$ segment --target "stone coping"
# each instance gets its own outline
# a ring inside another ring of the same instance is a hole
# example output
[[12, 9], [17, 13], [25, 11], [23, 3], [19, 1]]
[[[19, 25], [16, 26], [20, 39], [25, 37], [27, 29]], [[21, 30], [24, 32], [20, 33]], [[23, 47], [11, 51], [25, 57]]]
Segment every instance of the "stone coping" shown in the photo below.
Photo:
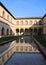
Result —
[[45, 59], [46, 59], [46, 49], [43, 45], [39, 44], [41, 43], [39, 42], [33, 37], [34, 42], [36, 43], [39, 48]]
[[14, 40], [9, 40], [7, 41], [2, 42], [1, 41], [0, 46], [12, 41]]

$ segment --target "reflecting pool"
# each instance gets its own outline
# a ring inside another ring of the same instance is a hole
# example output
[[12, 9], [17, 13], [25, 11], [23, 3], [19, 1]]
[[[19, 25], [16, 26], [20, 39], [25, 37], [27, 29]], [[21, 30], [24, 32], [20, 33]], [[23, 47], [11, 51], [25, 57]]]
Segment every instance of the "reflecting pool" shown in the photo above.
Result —
[[46, 65], [45, 63], [46, 63], [44, 58], [43, 57], [40, 53], [34, 53], [36, 54], [31, 53], [33, 54], [25, 53], [15, 53], [11, 58], [6, 64], [7, 65]]

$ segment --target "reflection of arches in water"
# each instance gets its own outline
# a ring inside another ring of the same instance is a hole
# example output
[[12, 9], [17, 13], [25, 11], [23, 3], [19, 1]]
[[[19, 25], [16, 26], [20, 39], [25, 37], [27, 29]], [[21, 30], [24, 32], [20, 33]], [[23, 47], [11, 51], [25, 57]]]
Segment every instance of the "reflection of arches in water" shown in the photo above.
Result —
[[16, 51], [19, 51], [19, 46], [16, 46]]
[[4, 36], [5, 30], [3, 26], [1, 30], [1, 35]]
[[26, 52], [28, 49], [29, 48], [25, 46], [24, 50], [25, 49]]
[[24, 39], [25, 43], [28, 43], [28, 40], [25, 39], [25, 41]]
[[20, 41], [22, 44], [24, 40], [22, 39], [20, 39]]
[[19, 39], [16, 39], [16, 43], [19, 43]]
[[29, 51], [32, 51], [32, 47], [29, 47]]
[[21, 45], [20, 50], [23, 51], [23, 46], [22, 47]]

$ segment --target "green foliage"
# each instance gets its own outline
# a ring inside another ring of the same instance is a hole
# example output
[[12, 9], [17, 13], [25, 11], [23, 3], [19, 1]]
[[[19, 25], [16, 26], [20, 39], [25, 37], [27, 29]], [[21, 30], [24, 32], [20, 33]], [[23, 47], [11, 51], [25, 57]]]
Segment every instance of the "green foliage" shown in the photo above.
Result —
[[15, 40], [16, 38], [20, 38], [22, 36], [7, 36], [9, 37], [4, 37], [0, 38], [0, 43], [6, 41], [11, 40]]
[[45, 47], [46, 47], [46, 38], [43, 37], [45, 36], [41, 36], [35, 35], [37, 36], [34, 36], [37, 40], [38, 41]]

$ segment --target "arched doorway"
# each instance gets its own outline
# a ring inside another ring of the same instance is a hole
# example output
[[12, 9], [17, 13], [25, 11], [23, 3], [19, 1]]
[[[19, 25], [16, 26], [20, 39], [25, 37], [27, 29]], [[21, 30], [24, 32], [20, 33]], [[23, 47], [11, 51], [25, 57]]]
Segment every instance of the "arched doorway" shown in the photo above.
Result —
[[26, 27], [25, 32], [28, 32], [28, 29]]
[[7, 35], [9, 35], [9, 29], [7, 29], [6, 32]]
[[24, 31], [21, 27], [20, 32], [21, 35], [22, 33], [23, 35]]
[[1, 30], [1, 35], [4, 36], [4, 35], [5, 30], [3, 26]]
[[29, 31], [30, 30], [26, 28], [24, 32], [24, 35], [28, 35]]
[[19, 34], [19, 29], [17, 27], [16, 32], [18, 36]]
[[31, 36], [33, 32], [32, 28], [29, 28], [29, 33]]
[[38, 35], [42, 35], [43, 34], [43, 30], [44, 29], [40, 28], [38, 30]]
[[10, 35], [12, 35], [12, 30], [10, 30]]
[[34, 34], [37, 35], [37, 28], [34, 28]]

